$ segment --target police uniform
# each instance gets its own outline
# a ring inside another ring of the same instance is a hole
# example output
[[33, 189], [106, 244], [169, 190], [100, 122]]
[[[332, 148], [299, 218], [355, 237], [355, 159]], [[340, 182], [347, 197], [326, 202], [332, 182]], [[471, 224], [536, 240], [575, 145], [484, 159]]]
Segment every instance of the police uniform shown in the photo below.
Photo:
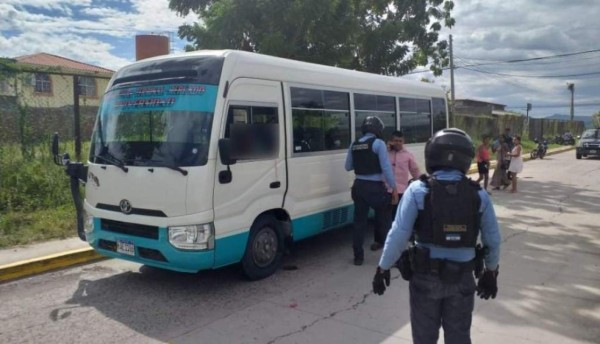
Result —
[[[389, 269], [396, 264], [402, 254], [408, 252], [410, 270], [409, 279], [411, 324], [414, 343], [436, 343], [439, 335], [439, 327], [443, 326], [446, 343], [470, 343], [470, 331], [475, 292], [477, 288], [473, 274], [476, 251], [475, 247], [479, 236], [487, 251], [483, 257], [486, 269], [490, 272], [495, 272], [493, 279], [495, 290], [492, 297], [496, 295], [497, 287], [495, 283], [497, 272], [501, 239], [499, 228], [493, 206], [487, 192], [465, 177], [464, 170], [448, 167], [433, 167], [428, 164], [426, 152], [426, 163], [430, 176], [410, 185], [404, 194], [392, 226], [388, 234], [374, 281], [374, 290], [376, 277], [384, 271], [389, 275]], [[414, 231], [416, 240], [415, 246], [406, 251], [409, 238]], [[469, 160], [465, 156], [465, 164]], [[453, 157], [455, 152], [450, 152]]]
[[[345, 165], [347, 171], [354, 170], [356, 177], [351, 192], [354, 205], [353, 248], [355, 265], [362, 265], [364, 258], [364, 252], [363, 248], [365, 231], [368, 227], [367, 220], [369, 208], [373, 208], [375, 212], [376, 227], [375, 232], [375, 241], [383, 243], [385, 239], [385, 234], [391, 223], [391, 214], [389, 210], [391, 199], [383, 182], [384, 178], [388, 185], [395, 185], [394, 175], [389, 160], [385, 143], [372, 132], [367, 132], [350, 146]], [[379, 130], [383, 130], [383, 123], [377, 118], [381, 126]], [[370, 120], [369, 116], [365, 121]]]

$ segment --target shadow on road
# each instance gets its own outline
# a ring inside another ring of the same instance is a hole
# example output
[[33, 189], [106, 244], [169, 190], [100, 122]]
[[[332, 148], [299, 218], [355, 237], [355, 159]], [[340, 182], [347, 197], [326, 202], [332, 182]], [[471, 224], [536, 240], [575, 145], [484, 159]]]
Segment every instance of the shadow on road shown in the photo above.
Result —
[[[287, 302], [284, 293], [300, 295], [318, 293], [338, 297], [341, 292], [333, 282], [341, 277], [332, 273], [360, 268], [352, 265], [351, 233], [348, 227], [343, 227], [297, 243], [291, 255], [286, 256], [283, 268], [274, 275], [263, 280], [252, 282], [244, 280], [238, 266], [191, 274], [180, 273], [143, 266], [136, 272], [126, 272], [105, 278], [80, 280], [77, 289], [66, 303], [75, 307], [92, 307], [107, 317], [130, 328], [140, 334], [162, 341], [177, 341], [178, 337], [236, 313], [256, 306], [265, 301], [293, 312], [308, 312], [314, 318], [314, 312], [303, 309], [302, 301]], [[370, 266], [363, 266], [370, 274], [359, 276], [357, 283], [364, 283], [364, 294], [356, 296], [355, 304], [348, 304], [354, 295], [344, 295], [344, 300], [333, 304], [320, 318], [327, 319], [347, 310], [355, 312], [366, 297], [377, 297], [370, 290], [372, 270]], [[408, 311], [403, 309], [405, 323], [399, 323], [398, 319], [389, 319], [389, 328], [403, 327], [408, 321]], [[297, 327], [304, 329], [312, 325], [310, 319]], [[318, 290], [321, 285], [330, 287], [330, 290]], [[53, 313], [51, 317], [60, 318], [60, 314]], [[252, 333], [247, 341], [252, 342]], [[272, 339], [285, 334], [276, 334]]]
[[[600, 338], [597, 313], [600, 300], [598, 289], [600, 282], [600, 264], [599, 225], [592, 220], [600, 201], [597, 186], [593, 193], [588, 189], [561, 183], [550, 184], [527, 178], [519, 181], [520, 190], [516, 195], [501, 191], [493, 194], [494, 203], [506, 207], [511, 217], [499, 217], [503, 236], [503, 245], [500, 264], [499, 298], [490, 304], [478, 303], [482, 308], [481, 314], [486, 320], [513, 327], [527, 327], [534, 326], [573, 339], [593, 342]], [[596, 185], [599, 178], [593, 178], [588, 185]]]
[[[503, 233], [504, 245], [502, 250], [499, 297], [494, 301], [476, 301], [476, 315], [483, 323], [488, 321], [507, 327], [534, 327], [575, 340], [593, 341], [600, 337], [596, 313], [600, 298], [597, 290], [600, 283], [600, 248], [598, 244], [598, 228], [594, 223], [576, 220], [579, 213], [595, 213], [600, 200], [587, 190], [560, 183], [548, 185], [532, 179], [522, 179], [519, 194], [499, 192], [492, 196], [494, 202], [507, 208], [510, 216], [499, 217]], [[93, 307], [107, 317], [143, 335], [163, 341], [170, 341], [188, 332], [199, 328], [265, 301], [272, 302], [293, 312], [302, 311], [302, 305], [289, 305], [281, 301], [272, 301], [284, 293], [303, 290], [316, 283], [336, 289], [332, 281], [322, 282], [341, 269], [349, 269], [351, 261], [351, 235], [348, 226], [298, 243], [292, 255], [285, 258], [284, 265], [298, 269], [284, 269], [269, 278], [254, 282], [243, 281], [237, 266], [194, 274], [185, 274], [144, 267], [138, 272], [127, 272], [105, 278], [81, 280], [77, 290], [67, 302], [68, 306]], [[408, 324], [408, 302], [387, 319], [382, 319], [388, 327], [398, 330]], [[376, 259], [372, 259], [372, 265], [356, 270], [356, 283], [364, 283], [367, 292]], [[573, 220], [568, 227], [557, 222], [559, 216], [572, 216]], [[373, 307], [354, 307], [355, 312], [372, 312]], [[398, 297], [392, 293], [384, 296], [388, 302]], [[358, 315], [367, 319], [378, 315], [367, 313]], [[61, 315], [54, 313], [49, 316], [59, 319]], [[322, 291], [332, 294], [336, 293], [333, 289]], [[332, 308], [331, 314], [341, 310]]]

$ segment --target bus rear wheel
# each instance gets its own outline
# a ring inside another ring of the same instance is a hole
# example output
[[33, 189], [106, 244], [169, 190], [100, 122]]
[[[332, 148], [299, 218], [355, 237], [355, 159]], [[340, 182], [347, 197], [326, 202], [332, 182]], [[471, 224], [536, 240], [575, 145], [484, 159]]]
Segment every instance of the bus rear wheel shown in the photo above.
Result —
[[284, 243], [281, 225], [272, 215], [263, 215], [258, 218], [252, 226], [248, 240], [245, 253], [242, 259], [242, 269], [245, 276], [251, 280], [258, 280], [270, 276], [281, 266], [284, 249]]

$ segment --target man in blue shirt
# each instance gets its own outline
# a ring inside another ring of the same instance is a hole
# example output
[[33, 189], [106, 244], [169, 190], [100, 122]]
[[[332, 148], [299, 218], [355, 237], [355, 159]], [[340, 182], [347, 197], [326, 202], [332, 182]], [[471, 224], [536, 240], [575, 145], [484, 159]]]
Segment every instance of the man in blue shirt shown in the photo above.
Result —
[[[391, 213], [389, 209], [390, 202], [395, 205], [398, 201], [398, 194], [392, 169], [388, 156], [386, 145], [380, 138], [384, 128], [383, 122], [377, 116], [369, 116], [363, 121], [361, 129], [363, 136], [349, 147], [345, 165], [347, 171], [354, 170], [356, 177], [351, 192], [354, 203], [354, 216], [353, 239], [354, 265], [362, 265], [364, 260], [363, 244], [365, 231], [368, 227], [367, 220], [369, 208], [373, 208], [375, 212], [376, 227], [375, 232], [375, 242], [381, 244], [385, 242], [385, 234], [391, 223]], [[388, 185], [394, 185], [391, 201], [384, 183], [384, 178]]]
[[[403, 278], [409, 279], [411, 324], [414, 343], [437, 343], [440, 325], [444, 328], [445, 343], [471, 343], [470, 332], [475, 290], [481, 298], [487, 299], [496, 297], [499, 254], [501, 238], [495, 212], [488, 194], [465, 176], [474, 156], [474, 148], [470, 137], [461, 130], [452, 128], [438, 131], [425, 147], [426, 168], [431, 177], [423, 176], [420, 181], [413, 182], [404, 194], [394, 221], [387, 237], [373, 283], [374, 292], [382, 296], [390, 281], [389, 269], [397, 263]], [[415, 231], [415, 246], [406, 249], [410, 235]], [[479, 234], [485, 249], [475, 250]], [[477, 271], [478, 262], [485, 265], [485, 272]], [[474, 269], [479, 279], [477, 286], [473, 277]]]

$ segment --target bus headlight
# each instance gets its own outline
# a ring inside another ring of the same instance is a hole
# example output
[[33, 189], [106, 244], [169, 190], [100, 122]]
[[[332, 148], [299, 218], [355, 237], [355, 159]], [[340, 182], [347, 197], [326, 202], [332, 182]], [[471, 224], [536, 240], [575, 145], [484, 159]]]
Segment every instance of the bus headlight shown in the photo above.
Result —
[[93, 231], [94, 221], [94, 217], [90, 214], [84, 210], [84, 232], [86, 233], [90, 233]]
[[214, 232], [212, 223], [207, 223], [207, 224], [179, 226], [168, 227], [168, 235], [170, 244], [179, 249], [194, 250], [205, 250], [214, 248]]

